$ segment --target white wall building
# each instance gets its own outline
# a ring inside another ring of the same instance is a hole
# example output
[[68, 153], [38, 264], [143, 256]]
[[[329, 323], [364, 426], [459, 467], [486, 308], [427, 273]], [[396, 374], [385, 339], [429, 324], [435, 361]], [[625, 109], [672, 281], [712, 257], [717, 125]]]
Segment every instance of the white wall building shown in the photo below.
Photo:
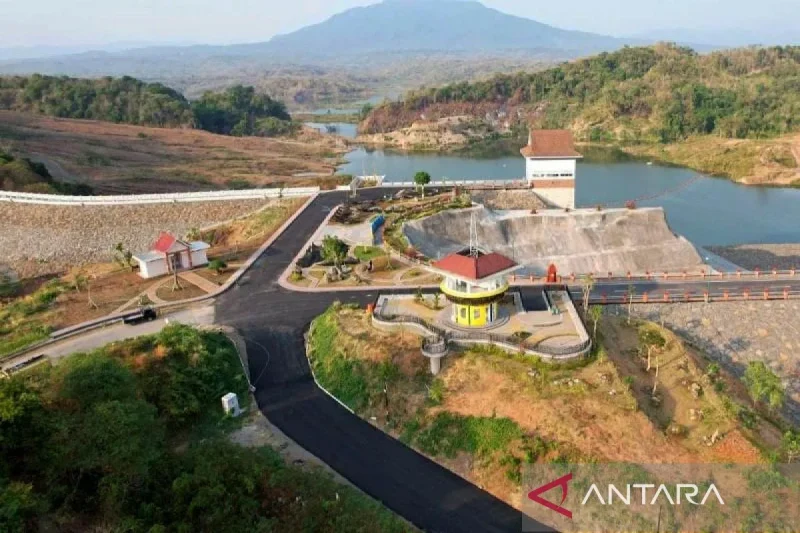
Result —
[[526, 159], [526, 180], [537, 195], [552, 206], [571, 209], [575, 207], [575, 188], [576, 162], [583, 156], [575, 150], [572, 134], [569, 130], [530, 130], [528, 144], [521, 149], [521, 153]]
[[135, 255], [134, 259], [139, 263], [139, 275], [146, 279], [168, 274], [181, 270], [190, 269], [208, 264], [206, 250], [210, 247], [207, 243], [200, 241], [187, 242], [178, 239], [169, 233], [163, 231], [154, 245], [153, 249], [147, 252]]

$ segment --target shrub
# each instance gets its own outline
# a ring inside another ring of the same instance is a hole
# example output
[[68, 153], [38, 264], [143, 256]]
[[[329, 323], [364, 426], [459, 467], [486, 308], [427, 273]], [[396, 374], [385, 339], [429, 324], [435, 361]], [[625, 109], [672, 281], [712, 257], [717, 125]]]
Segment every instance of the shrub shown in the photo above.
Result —
[[228, 266], [226, 262], [220, 259], [214, 259], [208, 263], [208, 269], [214, 271], [218, 274], [221, 274]]
[[754, 402], [764, 401], [771, 409], [777, 409], [783, 405], [785, 394], [780, 378], [773, 372], [761, 361], [750, 362], [745, 370], [744, 381]]

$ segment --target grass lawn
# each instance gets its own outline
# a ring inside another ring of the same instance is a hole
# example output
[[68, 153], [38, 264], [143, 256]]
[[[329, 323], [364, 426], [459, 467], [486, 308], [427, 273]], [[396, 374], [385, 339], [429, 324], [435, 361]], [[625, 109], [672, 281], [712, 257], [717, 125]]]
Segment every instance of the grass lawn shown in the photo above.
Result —
[[375, 246], [364, 246], [360, 245], [355, 247], [353, 251], [353, 255], [358, 259], [365, 262], [378, 257], [385, 256], [386, 252], [381, 247]]

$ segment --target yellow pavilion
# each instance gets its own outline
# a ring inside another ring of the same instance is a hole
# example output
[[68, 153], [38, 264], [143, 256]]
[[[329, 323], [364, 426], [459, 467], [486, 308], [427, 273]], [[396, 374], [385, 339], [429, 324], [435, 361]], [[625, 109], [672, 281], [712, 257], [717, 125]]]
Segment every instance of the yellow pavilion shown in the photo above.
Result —
[[430, 269], [444, 277], [440, 287], [441, 291], [452, 304], [452, 322], [458, 326], [470, 328], [489, 328], [498, 318], [498, 304], [509, 288], [507, 276], [520, 267], [516, 262], [498, 253], [487, 253], [474, 247], [469, 248], [449, 255], [431, 265]]

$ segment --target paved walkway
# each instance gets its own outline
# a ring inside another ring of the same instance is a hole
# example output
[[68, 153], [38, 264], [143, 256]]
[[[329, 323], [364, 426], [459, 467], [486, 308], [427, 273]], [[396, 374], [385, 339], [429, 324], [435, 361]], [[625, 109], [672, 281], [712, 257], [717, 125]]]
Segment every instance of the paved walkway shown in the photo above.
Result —
[[196, 286], [208, 293], [214, 292], [218, 290], [219, 286], [196, 273], [192, 271], [183, 271], [178, 274], [179, 277]]

